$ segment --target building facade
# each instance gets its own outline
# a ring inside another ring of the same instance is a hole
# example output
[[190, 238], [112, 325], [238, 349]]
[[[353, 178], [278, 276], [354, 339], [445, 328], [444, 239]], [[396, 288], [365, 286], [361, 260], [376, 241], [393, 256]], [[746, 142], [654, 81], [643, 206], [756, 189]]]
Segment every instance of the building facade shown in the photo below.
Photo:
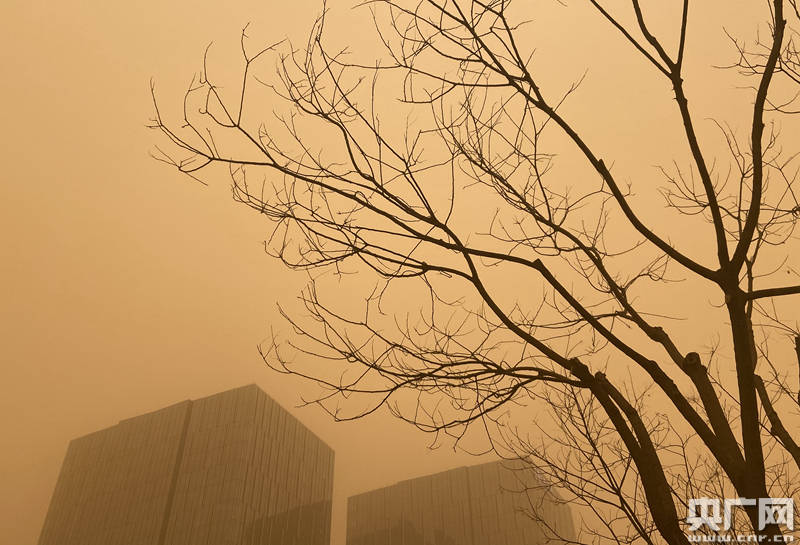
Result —
[[117, 425], [71, 441], [68, 449], [38, 544], [41, 545], [329, 545], [334, 461], [334, 452], [254, 384], [193, 401], [187, 401], [153, 412], [122, 421]]
[[574, 529], [569, 509], [535, 479], [532, 472], [522, 465], [505, 462], [491, 462], [400, 482], [391, 486], [351, 497], [348, 501], [347, 545], [537, 545], [568, 540], [574, 537]]

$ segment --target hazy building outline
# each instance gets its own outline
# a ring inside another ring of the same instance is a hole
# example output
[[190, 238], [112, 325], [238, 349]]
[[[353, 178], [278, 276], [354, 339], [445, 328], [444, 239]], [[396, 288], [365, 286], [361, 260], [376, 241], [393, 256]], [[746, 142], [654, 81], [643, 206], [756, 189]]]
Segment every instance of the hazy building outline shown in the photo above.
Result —
[[40, 537], [38, 545], [251, 545], [273, 543], [284, 545], [329, 545], [330, 538], [334, 451], [254, 384], [191, 401], [186, 401], [146, 414], [123, 420], [119, 424], [73, 440], [69, 445]]
[[[454, 469], [426, 476], [405, 480], [389, 486], [353, 496], [348, 499], [347, 520], [347, 545], [537, 545], [554, 541], [553, 529], [561, 538], [573, 538], [574, 528], [569, 508], [537, 480], [531, 470], [519, 462], [497, 461]], [[544, 520], [549, 529], [533, 518]]]

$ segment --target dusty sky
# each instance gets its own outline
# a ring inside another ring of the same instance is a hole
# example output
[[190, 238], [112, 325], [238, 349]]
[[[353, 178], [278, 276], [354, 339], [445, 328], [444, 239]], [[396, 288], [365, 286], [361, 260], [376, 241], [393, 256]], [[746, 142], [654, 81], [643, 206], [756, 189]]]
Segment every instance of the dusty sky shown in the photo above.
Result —
[[[320, 5], [317, 0], [296, 0], [290, 3], [239, 2], [234, 4], [185, 2], [23, 2], [6, 9], [2, 62], [3, 82], [5, 171], [0, 188], [0, 208], [2, 363], [0, 367], [0, 484], [0, 534], [4, 543], [35, 545], [68, 440], [143, 412], [254, 382], [287, 408], [298, 404], [302, 384], [267, 370], [255, 348], [278, 318], [274, 303], [281, 296], [285, 302], [304, 284], [304, 278], [289, 274], [262, 253], [265, 224], [230, 201], [227, 183], [206, 190], [148, 157], [155, 135], [144, 127], [152, 115], [148, 82], [153, 76], [166, 97], [174, 100], [198, 68], [204, 47], [213, 39], [236, 47], [240, 28], [250, 20], [263, 36], [304, 35]], [[355, 425], [335, 425], [318, 409], [292, 411], [337, 452], [335, 543], [342, 543], [343, 499], [354, 493], [474, 460], [449, 450], [427, 451], [428, 437], [383, 416]]]
[[[304, 276], [290, 273], [263, 254], [261, 243], [268, 230], [262, 220], [231, 202], [226, 181], [205, 189], [147, 157], [156, 139], [145, 127], [152, 114], [148, 81], [154, 77], [161, 98], [174, 101], [199, 67], [203, 49], [212, 40], [219, 44], [217, 59], [237, 61], [238, 30], [252, 20], [254, 33], [266, 42], [289, 35], [301, 42], [320, 6], [319, 0], [210, 2], [44, 2], [11, 0], [0, 23], [4, 135], [1, 149], [4, 165], [0, 194], [0, 260], [2, 362], [0, 366], [0, 425], [4, 446], [0, 451], [0, 534], [6, 544], [35, 545], [68, 440], [146, 411], [254, 382], [287, 408], [297, 404], [305, 385], [267, 370], [255, 350], [270, 326], [281, 327], [274, 303], [289, 300], [304, 285]], [[333, 545], [343, 545], [344, 497], [398, 480], [476, 461], [447, 449], [427, 450], [430, 438], [383, 415], [364, 422], [334, 425], [319, 409], [292, 411], [337, 452]], [[662, 144], [641, 142], [645, 121], [617, 133], [617, 149]], [[573, 62], [593, 36], [588, 32], [563, 51]], [[724, 108], [720, 96], [700, 96], [698, 109]], [[605, 111], [598, 111], [591, 131], [598, 135], [608, 128]], [[696, 66], [708, 66], [712, 60], [701, 56], [691, 59]], [[588, 28], [584, 19], [567, 22], [569, 28]], [[630, 98], [618, 97], [619, 103], [607, 104], [609, 112]], [[584, 66], [580, 64], [565, 77], [580, 75]], [[356, 42], [362, 29], [348, 29]], [[576, 115], [590, 111], [577, 103]]]

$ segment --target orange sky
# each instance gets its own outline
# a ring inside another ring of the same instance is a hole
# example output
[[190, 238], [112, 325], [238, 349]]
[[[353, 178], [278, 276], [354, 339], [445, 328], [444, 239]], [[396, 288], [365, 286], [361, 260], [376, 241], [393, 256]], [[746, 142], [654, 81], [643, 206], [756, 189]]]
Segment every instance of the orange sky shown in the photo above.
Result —
[[[302, 274], [292, 274], [263, 254], [261, 242], [269, 231], [263, 220], [231, 202], [227, 180], [206, 189], [147, 157], [157, 137], [145, 128], [152, 114], [148, 82], [153, 76], [161, 99], [174, 104], [200, 64], [203, 49], [213, 39], [217, 62], [237, 61], [238, 32], [250, 20], [254, 34], [267, 42], [288, 35], [301, 42], [321, 4], [320, 0], [214, 2], [46, 2], [10, 0], [0, 27], [4, 41], [1, 58], [4, 130], [2, 149], [5, 167], [0, 192], [1, 297], [0, 427], [4, 447], [0, 452], [0, 534], [6, 544], [35, 545], [68, 440], [137, 414], [255, 381], [286, 408], [297, 404], [305, 385], [267, 370], [255, 350], [270, 326], [281, 327], [275, 301], [290, 302], [306, 281]], [[430, 438], [383, 415], [359, 423], [334, 425], [317, 408], [293, 412], [337, 452], [333, 545], [343, 545], [343, 499], [349, 495], [411, 477], [476, 461], [446, 448], [432, 452], [426, 449]], [[640, 142], [650, 126], [635, 120], [629, 132], [618, 132], [617, 149], [629, 149], [632, 141], [658, 149], [660, 142]], [[563, 46], [570, 61], [577, 61], [594, 34], [576, 32], [577, 45]], [[698, 110], [721, 108], [719, 95], [698, 97]], [[605, 111], [597, 111], [590, 129], [599, 135], [608, 126]], [[591, 108], [577, 100], [576, 115], [591, 114]], [[589, 24], [581, 18], [565, 22], [570, 29]], [[579, 76], [585, 66], [575, 65], [564, 78]], [[695, 65], [708, 67], [712, 58], [694, 57]], [[356, 40], [363, 29], [344, 29]]]
[[[167, 101], [176, 101], [198, 66], [205, 46], [213, 39], [235, 61], [239, 29], [250, 20], [261, 36], [304, 35], [320, 5], [316, 0], [298, 0], [268, 8], [264, 2], [216, 3], [18, 2], [0, 24], [5, 43], [2, 57], [4, 118], [3, 156], [6, 167], [0, 187], [1, 299], [0, 425], [3, 447], [0, 451], [0, 535], [4, 544], [35, 545], [68, 440], [132, 416], [180, 401], [255, 382], [287, 408], [298, 404], [302, 384], [267, 370], [255, 349], [273, 323], [279, 326], [275, 300], [289, 302], [304, 283], [302, 275], [292, 275], [262, 253], [267, 225], [232, 202], [226, 182], [206, 189], [147, 157], [156, 136], [145, 128], [152, 114], [148, 82], [153, 76]], [[292, 411], [337, 452], [335, 545], [343, 543], [343, 497], [392, 482], [473, 461], [469, 456], [425, 449], [429, 438], [384, 416], [356, 424], [334, 426], [320, 409]]]

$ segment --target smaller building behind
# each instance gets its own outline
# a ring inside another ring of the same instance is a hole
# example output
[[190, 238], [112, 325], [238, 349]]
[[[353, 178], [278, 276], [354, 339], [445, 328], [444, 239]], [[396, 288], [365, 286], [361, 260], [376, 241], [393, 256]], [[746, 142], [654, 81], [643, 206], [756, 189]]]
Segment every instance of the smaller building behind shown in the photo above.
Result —
[[348, 498], [347, 545], [536, 545], [574, 538], [574, 529], [569, 508], [537, 480], [532, 471], [521, 463], [500, 461], [455, 469], [410, 480]]

